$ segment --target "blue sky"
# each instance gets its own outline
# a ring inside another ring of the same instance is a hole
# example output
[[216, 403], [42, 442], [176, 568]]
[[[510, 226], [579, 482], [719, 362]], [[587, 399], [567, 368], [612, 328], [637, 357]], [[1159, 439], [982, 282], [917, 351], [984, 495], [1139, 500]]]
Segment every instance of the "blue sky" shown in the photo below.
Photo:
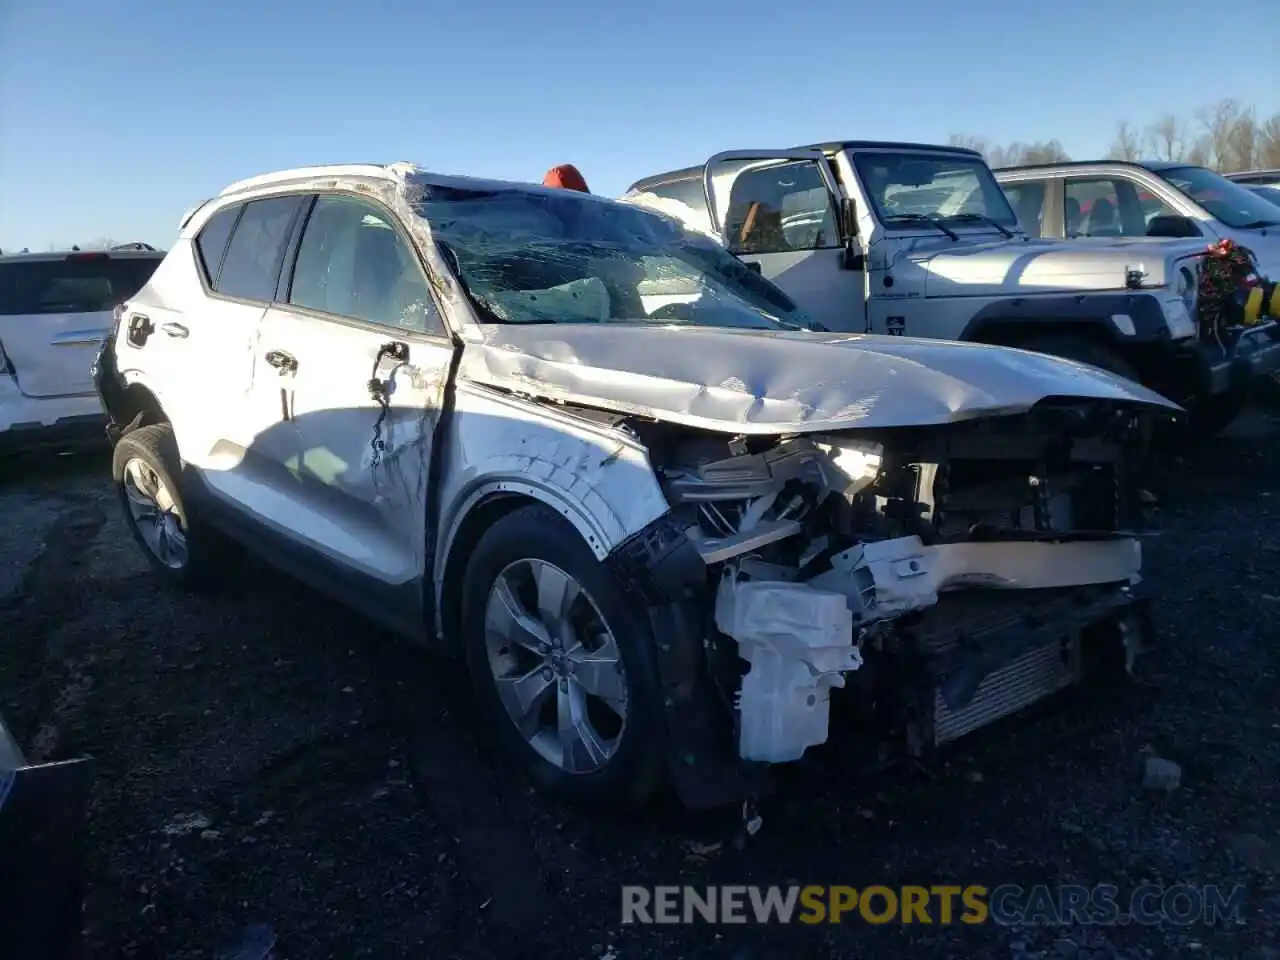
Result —
[[89, 242], [100, 237], [168, 245], [183, 212], [238, 177], [315, 162], [410, 160], [440, 171], [536, 180], [554, 163], [575, 162], [597, 194], [617, 195], [639, 176], [696, 162], [719, 149], [783, 146], [843, 137], [938, 141], [958, 131], [1003, 141], [1057, 138], [1079, 159], [1105, 151], [1120, 118], [1143, 123], [1230, 96], [1256, 104], [1260, 116], [1280, 111], [1280, 60], [1256, 39], [1280, 27], [1276, 0], [1243, 0], [1218, 8], [1183, 0], [1077, 0], [1063, 5], [1007, 0], [764, 3], [757, 0], [556, 0], [538, 5], [512, 0], [358, 0], [172, 0], [0, 0], [0, 249]]

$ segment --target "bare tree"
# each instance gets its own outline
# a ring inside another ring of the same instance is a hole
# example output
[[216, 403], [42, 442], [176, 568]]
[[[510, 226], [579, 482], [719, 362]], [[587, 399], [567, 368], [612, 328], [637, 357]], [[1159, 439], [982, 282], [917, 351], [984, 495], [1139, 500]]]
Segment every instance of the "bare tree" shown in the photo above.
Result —
[[1256, 147], [1257, 153], [1256, 161], [1258, 166], [1264, 168], [1280, 168], [1280, 112], [1271, 117], [1259, 127]]
[[1054, 139], [1022, 145], [1014, 145], [1020, 148], [1022, 154], [1020, 163], [1027, 164], [1057, 163], [1071, 160], [1059, 140]]
[[1169, 161], [1184, 161], [1191, 145], [1185, 122], [1174, 114], [1166, 114], [1147, 128], [1146, 135], [1149, 147], [1158, 159]]
[[[1280, 112], [1259, 122], [1255, 108], [1234, 99], [1223, 99], [1198, 110], [1190, 117], [1168, 113], [1141, 129], [1128, 120], [1120, 122], [1106, 158], [1133, 161], [1146, 155], [1162, 160], [1200, 165], [1224, 172], [1255, 168], [1280, 168]], [[1055, 139], [1040, 142], [999, 144], [983, 137], [965, 134], [953, 134], [949, 139], [950, 144], [977, 149], [993, 167], [1055, 162], [1068, 159], [1062, 144]]]
[[1258, 128], [1255, 109], [1250, 107], [1239, 114], [1231, 128], [1228, 138], [1229, 153], [1232, 170], [1246, 170], [1255, 168], [1258, 151]]
[[948, 145], [974, 150], [986, 157], [990, 148], [990, 142], [984, 138], [963, 134], [957, 134], [953, 133], [948, 137]]
[[1237, 161], [1235, 154], [1235, 142], [1238, 138], [1238, 128], [1242, 122], [1252, 123], [1251, 115], [1247, 114], [1239, 102], [1233, 99], [1224, 99], [1196, 111], [1195, 115], [1207, 138], [1206, 149], [1209, 163], [1221, 171], [1233, 168]]
[[1058, 139], [1029, 143], [1013, 143], [1006, 145], [995, 144], [984, 138], [963, 134], [952, 134], [949, 138], [949, 144], [975, 150], [982, 154], [989, 164], [994, 168], [1040, 163], [1050, 163], [1069, 159], [1068, 155]]
[[1133, 162], [1142, 158], [1142, 137], [1126, 119], [1118, 125], [1116, 134], [1108, 151], [1107, 159]]

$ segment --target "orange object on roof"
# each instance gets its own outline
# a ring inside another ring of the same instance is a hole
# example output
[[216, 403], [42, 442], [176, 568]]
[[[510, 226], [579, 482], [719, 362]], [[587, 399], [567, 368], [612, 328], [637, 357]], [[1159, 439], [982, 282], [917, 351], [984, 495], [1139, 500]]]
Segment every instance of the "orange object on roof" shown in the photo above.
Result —
[[542, 182], [544, 186], [574, 190], [586, 193], [590, 193], [587, 183], [579, 170], [571, 164], [565, 164], [551, 168], [544, 177]]

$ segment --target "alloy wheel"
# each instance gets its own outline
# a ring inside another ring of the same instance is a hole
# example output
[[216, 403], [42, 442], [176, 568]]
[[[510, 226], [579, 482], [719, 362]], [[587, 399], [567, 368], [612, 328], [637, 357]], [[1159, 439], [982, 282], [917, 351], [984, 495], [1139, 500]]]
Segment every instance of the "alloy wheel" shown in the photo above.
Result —
[[145, 461], [139, 458], [132, 458], [124, 465], [123, 482], [126, 501], [132, 520], [147, 548], [160, 563], [173, 570], [182, 570], [186, 565], [189, 557], [187, 541], [182, 522], [176, 510], [173, 495], [160, 475]]
[[616, 752], [625, 728], [627, 713], [627, 686], [621, 654], [616, 639], [591, 596], [579, 582], [557, 566], [542, 560], [522, 559], [505, 566], [491, 586], [485, 610], [485, 641], [490, 669], [507, 716], [528, 744], [545, 760], [569, 774], [588, 774], [602, 769]]

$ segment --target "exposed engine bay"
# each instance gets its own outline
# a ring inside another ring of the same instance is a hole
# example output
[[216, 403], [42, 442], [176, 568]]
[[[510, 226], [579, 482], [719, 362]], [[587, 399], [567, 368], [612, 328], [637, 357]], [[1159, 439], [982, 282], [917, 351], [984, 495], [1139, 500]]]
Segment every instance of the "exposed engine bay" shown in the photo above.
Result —
[[1142, 494], [1129, 472], [1130, 453], [1143, 442], [1143, 411], [1112, 402], [1045, 401], [1028, 413], [938, 426], [783, 437], [733, 437], [659, 423], [628, 423], [646, 445], [672, 507], [672, 519], [705, 564], [703, 647], [711, 685], [732, 725], [740, 760], [767, 763], [791, 762], [827, 739], [836, 700], [878, 735], [898, 742], [912, 754], [956, 738], [1080, 680], [1088, 668], [1090, 634], [1106, 634], [1108, 654], [1129, 667], [1136, 646], [1135, 589], [1141, 580], [1140, 534], [1146, 529]]

